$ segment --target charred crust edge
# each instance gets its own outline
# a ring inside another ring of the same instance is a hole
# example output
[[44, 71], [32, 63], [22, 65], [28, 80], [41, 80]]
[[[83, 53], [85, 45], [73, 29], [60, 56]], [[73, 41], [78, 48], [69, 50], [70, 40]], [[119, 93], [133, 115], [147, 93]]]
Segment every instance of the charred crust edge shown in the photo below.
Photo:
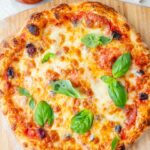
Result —
[[60, 12], [61, 11], [71, 10], [72, 9], [68, 4], [64, 3], [62, 4], [61, 4], [51, 9], [51, 10], [55, 12], [56, 11]]
[[31, 19], [36, 20], [40, 19], [43, 15], [43, 12], [36, 12], [38, 13], [33, 13], [30, 18]]

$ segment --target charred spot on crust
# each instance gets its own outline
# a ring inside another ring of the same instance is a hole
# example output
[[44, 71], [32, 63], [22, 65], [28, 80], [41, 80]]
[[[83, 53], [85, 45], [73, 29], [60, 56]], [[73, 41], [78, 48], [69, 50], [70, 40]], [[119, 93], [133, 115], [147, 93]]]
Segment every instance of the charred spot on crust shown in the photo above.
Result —
[[121, 38], [121, 33], [119, 31], [115, 30], [113, 31], [112, 32], [113, 39], [120, 40]]
[[27, 27], [28, 31], [33, 35], [38, 36], [40, 34], [40, 30], [38, 26], [33, 24], [28, 24]]
[[46, 136], [46, 131], [44, 129], [40, 128], [38, 130], [39, 137], [42, 139], [44, 139]]
[[14, 69], [12, 67], [8, 67], [7, 72], [7, 76], [10, 78], [14, 78], [15, 74], [14, 73]]
[[43, 15], [43, 13], [41, 12], [37, 13], [32, 14], [31, 19], [37, 20], [41, 18]]
[[60, 5], [52, 9], [52, 11], [56, 11], [60, 12], [61, 11], [65, 11], [63, 12], [71, 10], [71, 7], [67, 4], [63, 3], [65, 4], [60, 4]]
[[61, 4], [55, 8], [52, 9], [52, 10], [54, 14], [55, 18], [59, 20], [61, 17], [61, 15], [64, 11], [66, 14], [66, 12], [71, 10], [71, 7], [67, 4]]
[[30, 57], [33, 57], [35, 55], [36, 51], [36, 47], [31, 43], [30, 43], [26, 45], [27, 52]]
[[148, 100], [148, 94], [146, 93], [140, 93], [139, 96], [139, 100]]

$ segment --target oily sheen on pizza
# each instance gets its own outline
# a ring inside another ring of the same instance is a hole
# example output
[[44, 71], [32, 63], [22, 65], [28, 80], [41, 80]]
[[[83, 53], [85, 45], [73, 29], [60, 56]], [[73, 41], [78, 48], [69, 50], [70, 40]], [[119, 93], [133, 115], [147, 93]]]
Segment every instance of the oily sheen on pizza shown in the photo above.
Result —
[[83, 2], [85, 3], [66, 4], [62, 4], [53, 9], [33, 14], [21, 32], [14, 37], [3, 42], [0, 49], [0, 99], [1, 107], [4, 113], [7, 117], [16, 136], [26, 149], [43, 150], [125, 150], [125, 147], [131, 144], [138, 138], [145, 128], [149, 126], [150, 106], [150, 77], [150, 54], [148, 49], [139, 36], [129, 25], [123, 17], [113, 9], [98, 2]]

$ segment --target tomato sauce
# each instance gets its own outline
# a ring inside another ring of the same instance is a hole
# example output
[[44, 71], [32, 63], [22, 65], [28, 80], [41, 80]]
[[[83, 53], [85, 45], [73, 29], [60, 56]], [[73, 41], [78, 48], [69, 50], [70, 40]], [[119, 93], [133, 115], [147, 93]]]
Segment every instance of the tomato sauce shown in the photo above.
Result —
[[39, 2], [43, 0], [18, 0], [16, 1], [22, 2], [28, 4], [34, 4]]
[[137, 115], [137, 109], [135, 105], [127, 105], [125, 109], [125, 112], [127, 119], [126, 123], [125, 121], [127, 128], [131, 128], [132, 125], [135, 124], [136, 119]]

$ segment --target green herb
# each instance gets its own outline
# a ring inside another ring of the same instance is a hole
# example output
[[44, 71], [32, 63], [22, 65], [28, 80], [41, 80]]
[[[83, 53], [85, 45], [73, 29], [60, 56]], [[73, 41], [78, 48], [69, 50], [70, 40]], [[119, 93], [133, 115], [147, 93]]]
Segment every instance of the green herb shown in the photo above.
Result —
[[38, 125], [43, 127], [44, 126], [47, 121], [49, 126], [50, 125], [52, 124], [54, 119], [54, 115], [53, 111], [51, 107], [48, 103], [44, 101], [40, 101], [37, 106], [35, 111], [34, 118], [35, 121]]
[[75, 132], [81, 134], [88, 132], [91, 128], [93, 123], [93, 119], [94, 117], [92, 112], [86, 109], [85, 109], [81, 111], [74, 116], [71, 121], [71, 129]]
[[118, 78], [124, 75], [129, 69], [131, 65], [131, 57], [130, 53], [126, 53], [122, 55], [116, 60], [117, 61], [113, 64], [112, 69], [112, 73], [115, 78]]
[[108, 84], [108, 91], [109, 95], [117, 107], [124, 108], [125, 105], [127, 101], [127, 92], [125, 88], [120, 82], [113, 78], [109, 76], [102, 76], [101, 78], [104, 82]]
[[114, 80], [114, 78], [110, 76], [101, 76], [101, 80], [105, 82], [107, 84], [111, 84]]
[[18, 90], [20, 94], [27, 97], [28, 98], [30, 98], [29, 105], [31, 109], [34, 109], [35, 103], [35, 102], [32, 96], [25, 88], [19, 87]]
[[99, 44], [102, 45], [110, 43], [112, 39], [104, 36], [99, 36]]
[[92, 34], [88, 34], [84, 36], [81, 40], [81, 42], [85, 44], [87, 47], [92, 48], [97, 47], [99, 44], [99, 35], [98, 34], [90, 33]]
[[112, 83], [108, 85], [108, 91], [109, 95], [114, 102], [116, 106], [121, 107], [119, 108], [124, 108], [125, 105], [127, 101], [127, 92], [124, 86], [118, 81], [113, 81]]
[[115, 136], [111, 144], [111, 150], [116, 150], [118, 144], [120, 140], [121, 139], [117, 136]]
[[30, 93], [24, 88], [20, 87], [19, 86], [18, 90], [20, 94], [27, 97], [31, 97]]
[[81, 97], [78, 91], [73, 87], [71, 82], [68, 80], [57, 80], [59, 81], [52, 82], [51, 87], [52, 85], [52, 90], [56, 93], [60, 94], [64, 94], [64, 95], [76, 98], [81, 98]]
[[35, 105], [35, 101], [34, 101], [33, 97], [31, 97], [29, 103], [30, 108], [33, 109], [34, 109]]
[[48, 62], [47, 61], [51, 58], [52, 58], [56, 56], [54, 53], [48, 52], [50, 53], [45, 54], [43, 58], [42, 59], [42, 63]]
[[107, 44], [112, 41], [111, 40], [111, 39], [107, 37], [99, 35], [100, 34], [90, 33], [92, 34], [88, 34], [84, 36], [81, 40], [81, 42], [85, 44], [88, 48], [94, 48], [98, 46], [98, 45], [102, 45]]

